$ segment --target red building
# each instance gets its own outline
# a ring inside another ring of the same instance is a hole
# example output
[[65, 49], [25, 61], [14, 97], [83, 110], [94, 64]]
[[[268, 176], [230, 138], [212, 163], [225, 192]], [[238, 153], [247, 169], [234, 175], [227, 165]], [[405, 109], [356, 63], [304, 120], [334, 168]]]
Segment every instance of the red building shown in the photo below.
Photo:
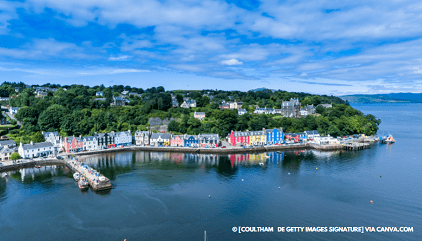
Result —
[[81, 137], [64, 137], [63, 146], [65, 153], [81, 151], [83, 150], [83, 141]]
[[295, 142], [299, 142], [299, 135], [297, 134], [287, 133], [286, 132], [285, 137], [287, 140], [291, 140]]
[[246, 132], [235, 131], [231, 131], [230, 138], [230, 144], [233, 146], [238, 146], [242, 145], [247, 144], [249, 145], [250, 141], [250, 136], [248, 131]]

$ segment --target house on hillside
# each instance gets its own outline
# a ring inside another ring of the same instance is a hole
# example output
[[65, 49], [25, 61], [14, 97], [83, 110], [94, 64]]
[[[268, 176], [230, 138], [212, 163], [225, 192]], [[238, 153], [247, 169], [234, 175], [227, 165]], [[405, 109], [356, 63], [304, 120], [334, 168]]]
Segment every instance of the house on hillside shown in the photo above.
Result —
[[201, 120], [201, 121], [205, 119], [205, 112], [194, 112], [194, 118]]
[[315, 114], [316, 108], [314, 105], [308, 105], [304, 108], [308, 113], [309, 114]]
[[242, 115], [248, 113], [248, 111], [244, 109], [238, 109], [238, 115]]
[[9, 110], [10, 114], [15, 115], [21, 107], [9, 107]]
[[44, 136], [45, 141], [50, 142], [54, 145], [52, 146], [59, 148], [60, 146], [60, 139], [59, 135], [57, 131], [53, 132], [42, 132], [43, 138]]
[[185, 100], [180, 107], [184, 108], [188, 108], [192, 107], [192, 108], [196, 107], [196, 101], [194, 100]]
[[113, 97], [113, 103], [111, 103], [111, 105], [118, 106], [125, 106], [127, 102], [127, 99], [123, 97]]
[[281, 107], [282, 111], [282, 115], [285, 117], [298, 118], [300, 117], [300, 111], [301, 107], [300, 104], [299, 99], [293, 99], [293, 98], [289, 100], [291, 101], [282, 101], [282, 105]]
[[103, 92], [99, 91], [101, 92], [96, 92], [96, 96], [103, 96]]

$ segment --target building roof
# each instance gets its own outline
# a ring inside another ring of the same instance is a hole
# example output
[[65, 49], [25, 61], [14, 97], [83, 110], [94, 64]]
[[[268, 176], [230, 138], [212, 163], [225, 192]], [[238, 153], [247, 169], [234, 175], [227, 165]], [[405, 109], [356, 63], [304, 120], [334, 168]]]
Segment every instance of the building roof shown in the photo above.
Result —
[[13, 140], [3, 140], [5, 141], [0, 141], [0, 146], [12, 145], [16, 145], [15, 141]]
[[235, 137], [246, 136], [250, 136], [250, 133], [248, 132], [234, 131], [233, 134]]
[[10, 153], [17, 152], [18, 148], [16, 147], [10, 148], [6, 146], [4, 146], [0, 149], [0, 153], [4, 154], [6, 153]]
[[53, 134], [55, 136], [59, 136], [58, 132], [56, 131], [54, 132], [43, 132], [43, 136], [46, 137], [47, 137], [51, 134]]
[[194, 115], [205, 115], [205, 112], [194, 112]]
[[306, 133], [308, 135], [317, 135], [318, 134], [319, 136], [319, 132], [316, 130], [313, 130], [309, 131], [304, 131], [304, 133]]
[[28, 150], [33, 149], [44, 148], [53, 147], [53, 144], [50, 142], [40, 142], [42, 143], [26, 144], [22, 145], [23, 150]]
[[169, 133], [153, 133], [151, 137], [151, 139], [159, 139], [157, 138], [166, 139], [171, 139], [171, 134]]
[[94, 141], [95, 138], [96, 140], [96, 137], [94, 136], [88, 136], [86, 137], [82, 137], [82, 140], [85, 141]]
[[247, 112], [247, 110], [243, 109], [238, 109], [238, 112]]

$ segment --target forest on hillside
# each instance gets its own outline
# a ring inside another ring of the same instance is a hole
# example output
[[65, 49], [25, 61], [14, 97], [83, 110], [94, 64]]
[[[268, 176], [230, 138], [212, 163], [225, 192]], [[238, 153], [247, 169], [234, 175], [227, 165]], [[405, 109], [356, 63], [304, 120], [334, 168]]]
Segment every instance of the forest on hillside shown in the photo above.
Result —
[[[65, 86], [48, 84], [42, 86], [58, 89], [54, 91], [48, 91], [46, 96], [40, 98], [34, 92], [34, 86], [29, 88], [23, 83], [13, 83], [5, 82], [0, 87], [0, 95], [11, 97], [7, 104], [14, 107], [21, 107], [15, 116], [22, 124], [22, 128], [11, 130], [8, 135], [17, 142], [21, 141], [25, 143], [41, 139], [40, 131], [58, 131], [61, 136], [85, 136], [105, 132], [129, 130], [133, 133], [138, 130], [147, 130], [149, 117], [172, 118], [177, 119], [170, 122], [168, 128], [172, 133], [181, 134], [217, 133], [223, 138], [232, 130], [260, 130], [264, 128], [278, 128], [282, 127], [285, 132], [299, 132], [316, 129], [322, 134], [329, 134], [333, 136], [361, 133], [368, 135], [376, 134], [380, 121], [372, 115], [365, 115], [359, 111], [354, 109], [338, 97], [264, 89], [257, 91], [190, 90], [166, 91], [162, 86], [145, 89], [119, 85], [107, 87], [103, 85], [94, 87], [79, 85], [69, 85]], [[290, 100], [290, 98], [299, 98], [302, 106], [310, 104], [317, 106], [317, 115], [310, 115], [304, 118], [286, 118], [279, 115], [251, 114], [256, 107], [255, 106], [280, 109], [282, 101]], [[236, 110], [219, 110], [219, 105], [223, 100], [228, 101], [234, 100], [244, 102], [243, 107], [250, 113], [239, 116]], [[127, 106], [110, 106], [113, 96], [118, 96], [125, 90], [137, 94], [128, 96], [129, 102]], [[197, 101], [197, 107], [193, 108], [172, 107], [172, 93], [181, 105], [184, 97], [189, 97]], [[205, 120], [200, 121], [192, 116], [195, 111], [207, 113]], [[102, 91], [104, 100], [96, 100], [96, 91]], [[334, 108], [325, 108], [317, 105], [331, 102]], [[15, 93], [15, 87], [20, 89]]]

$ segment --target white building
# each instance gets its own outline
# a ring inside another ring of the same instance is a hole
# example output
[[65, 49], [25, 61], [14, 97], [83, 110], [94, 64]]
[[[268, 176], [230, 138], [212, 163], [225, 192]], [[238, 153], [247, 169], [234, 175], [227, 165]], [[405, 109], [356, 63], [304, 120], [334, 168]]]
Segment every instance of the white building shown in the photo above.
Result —
[[87, 137], [82, 137], [83, 145], [83, 150], [92, 151], [98, 150], [98, 141], [96, 137], [94, 136], [89, 136]]
[[260, 108], [256, 108], [258, 109], [255, 109], [254, 114], [276, 114], [275, 109]]
[[151, 136], [151, 141], [150, 139], [151, 145], [152, 146], [158, 146], [165, 145], [170, 146], [171, 134], [167, 133], [153, 133]]
[[148, 145], [149, 143], [149, 132], [147, 131], [136, 131], [135, 134], [135, 144], [139, 146], [142, 145]]
[[12, 115], [15, 115], [17, 112], [21, 107], [11, 107], [10, 106], [9, 111]]
[[180, 107], [185, 108], [194, 107], [192, 108], [196, 107], [196, 101], [194, 100], [185, 100], [181, 105]]
[[340, 144], [340, 141], [338, 139], [334, 138], [329, 135], [328, 136], [324, 136], [324, 137], [319, 136], [315, 137], [316, 138], [312, 141], [315, 143], [321, 145], [339, 144]]
[[58, 132], [57, 131], [55, 132], [42, 132], [42, 136], [43, 135], [46, 142], [50, 142], [54, 145], [53, 146], [58, 148], [62, 145], [60, 145], [60, 140]]
[[320, 137], [320, 135], [318, 131], [317, 130], [314, 130], [310, 131], [304, 131], [306, 135], [308, 140], [313, 140], [318, 137]]
[[307, 116], [309, 114], [307, 110], [302, 110], [304, 109], [300, 110], [300, 115], [303, 116]]
[[53, 154], [54, 148], [53, 144], [50, 142], [35, 143], [35, 145], [31, 140], [31, 144], [22, 144], [22, 141], [19, 146], [18, 151], [19, 155], [23, 158], [30, 158], [42, 156], [49, 155]]
[[194, 112], [194, 118], [201, 120], [205, 119], [205, 112]]
[[5, 146], [9, 148], [17, 147], [16, 146], [16, 144], [14, 140], [3, 140], [5, 141], [0, 141], [0, 148], [5, 147]]
[[126, 131], [120, 132], [116, 132], [114, 133], [115, 137], [115, 142], [116, 146], [127, 146], [132, 144], [132, 136], [130, 130]]
[[238, 115], [242, 115], [247, 113], [249, 112], [244, 109], [238, 109]]
[[96, 92], [96, 96], [103, 96], [103, 92]]
[[0, 161], [6, 161], [10, 160], [10, 158], [11, 154], [12, 154], [18, 151], [18, 149], [17, 147], [13, 147], [9, 148], [6, 144], [5, 146], [0, 147], [1, 148], [0, 151]]

